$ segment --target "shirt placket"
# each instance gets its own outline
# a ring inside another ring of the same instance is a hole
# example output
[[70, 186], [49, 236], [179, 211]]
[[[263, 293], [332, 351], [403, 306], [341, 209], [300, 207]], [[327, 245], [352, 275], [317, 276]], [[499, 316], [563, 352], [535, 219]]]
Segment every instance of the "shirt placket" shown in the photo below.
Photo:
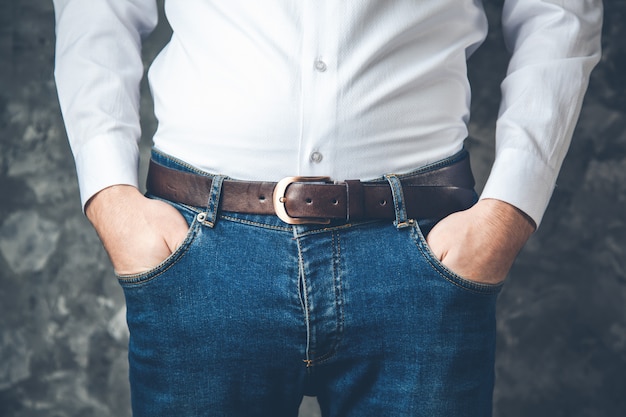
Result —
[[301, 90], [301, 129], [299, 149], [299, 170], [301, 175], [319, 175], [332, 176], [337, 126], [337, 77], [339, 29], [338, 24], [339, 2], [327, 2], [305, 1], [302, 18]]

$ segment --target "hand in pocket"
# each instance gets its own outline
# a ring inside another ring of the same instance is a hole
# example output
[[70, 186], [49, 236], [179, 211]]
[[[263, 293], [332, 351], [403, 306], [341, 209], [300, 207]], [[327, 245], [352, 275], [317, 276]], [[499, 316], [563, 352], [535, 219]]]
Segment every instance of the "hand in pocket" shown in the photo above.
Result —
[[427, 237], [427, 242], [432, 252], [446, 267], [462, 277], [477, 282], [489, 284], [498, 284], [504, 280], [518, 253], [535, 229], [533, 222], [520, 211], [507, 203], [492, 199], [485, 199], [480, 201], [470, 209], [452, 214], [436, 224]]
[[135, 187], [121, 185], [104, 189], [93, 197], [88, 204], [86, 211], [88, 217], [94, 226], [110, 258], [116, 273], [120, 275], [129, 275], [145, 272], [157, 266], [177, 249], [185, 239], [189, 227], [184, 217], [172, 206], [162, 201], [149, 199], [143, 196]]

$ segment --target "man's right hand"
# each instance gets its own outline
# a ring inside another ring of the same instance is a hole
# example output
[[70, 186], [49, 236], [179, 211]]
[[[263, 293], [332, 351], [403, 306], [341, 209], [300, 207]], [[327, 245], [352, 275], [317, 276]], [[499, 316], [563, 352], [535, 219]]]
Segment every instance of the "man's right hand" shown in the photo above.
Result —
[[145, 272], [157, 266], [177, 249], [187, 236], [188, 225], [184, 217], [172, 206], [162, 201], [149, 199], [143, 196], [136, 187], [125, 185], [115, 185], [101, 191], [89, 200], [85, 211], [88, 218], [96, 230], [110, 258], [116, 273], [120, 275], [129, 275]]

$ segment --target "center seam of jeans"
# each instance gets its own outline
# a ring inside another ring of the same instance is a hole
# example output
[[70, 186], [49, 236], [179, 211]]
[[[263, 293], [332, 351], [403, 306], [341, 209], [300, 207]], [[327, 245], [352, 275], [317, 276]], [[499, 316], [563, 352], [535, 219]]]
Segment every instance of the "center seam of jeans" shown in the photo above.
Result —
[[[307, 263], [304, 256], [301, 238], [296, 232], [294, 236], [297, 243], [299, 263], [299, 294], [304, 315], [306, 330], [306, 352], [304, 362], [308, 370], [329, 360], [337, 354], [344, 330], [344, 310], [341, 259], [342, 253], [339, 233], [334, 232], [330, 233], [330, 257], [326, 260], [331, 262], [332, 275], [328, 277], [321, 276], [317, 277], [321, 280], [331, 285], [320, 293], [318, 289], [313, 295]], [[332, 317], [324, 317], [320, 328], [316, 328], [316, 322], [321, 318], [315, 317], [316, 313], [312, 307], [311, 296], [323, 297], [317, 301], [325, 305], [334, 304], [334, 313]], [[327, 341], [323, 345], [319, 345], [320, 341], [318, 336]], [[333, 298], [324, 299], [325, 295]], [[317, 335], [321, 330], [322, 334]]]
[[311, 338], [311, 328], [309, 302], [309, 293], [307, 285], [306, 275], [301, 243], [298, 233], [297, 227], [293, 226], [294, 241], [296, 241], [298, 252], [298, 291], [302, 309], [303, 311], [306, 330], [306, 336], [305, 359], [302, 360], [306, 365], [307, 369], [313, 365], [313, 361], [310, 356]]

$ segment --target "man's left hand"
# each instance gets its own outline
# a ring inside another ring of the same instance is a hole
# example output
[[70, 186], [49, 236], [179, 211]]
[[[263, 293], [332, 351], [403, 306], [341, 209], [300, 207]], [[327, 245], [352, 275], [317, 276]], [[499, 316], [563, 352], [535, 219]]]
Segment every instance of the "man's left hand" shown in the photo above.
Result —
[[502, 282], [508, 273], [518, 253], [535, 230], [535, 224], [530, 218], [518, 209], [503, 201], [492, 199], [483, 199], [466, 211], [454, 213], [437, 223], [427, 237], [427, 242], [435, 256], [448, 268], [464, 278], [481, 283], [494, 284]]

